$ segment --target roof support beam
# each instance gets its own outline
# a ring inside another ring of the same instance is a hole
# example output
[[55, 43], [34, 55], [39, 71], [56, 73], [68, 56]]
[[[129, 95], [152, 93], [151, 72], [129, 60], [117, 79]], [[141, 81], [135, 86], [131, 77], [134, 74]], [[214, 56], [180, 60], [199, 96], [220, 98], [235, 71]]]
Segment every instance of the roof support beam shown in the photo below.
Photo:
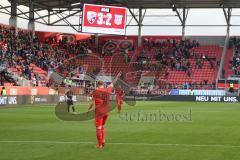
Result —
[[[43, 18], [40, 19], [47, 25], [49, 23]], [[41, 15], [37, 12], [34, 13], [39, 17], [41, 17]], [[36, 19], [35, 18], [35, 20], [36, 20]]]
[[178, 10], [179, 9], [173, 8], [174, 9], [172, 10], [176, 12], [179, 19], [182, 25], [184, 23], [183, 20], [182, 16]]
[[132, 8], [128, 8], [130, 13], [138, 25], [139, 25], [139, 21], [136, 16], [135, 13], [130, 9]]
[[185, 39], [185, 34], [186, 26], [186, 22], [189, 11], [189, 9], [183, 8], [183, 13], [182, 17], [183, 15], [182, 20], [183, 20], [182, 27], [182, 39]]
[[10, 6], [4, 6], [4, 8], [1, 4], [0, 6], [0, 10], [3, 9], [9, 11], [7, 9], [12, 7]]
[[29, 16], [28, 29], [32, 31], [33, 33], [32, 37], [33, 36], [35, 35], [34, 31], [35, 33], [35, 21], [34, 17], [35, 19], [34, 14], [34, 6], [32, 2], [32, 0], [29, 0]]
[[49, 9], [49, 6], [35, 2], [32, 2], [34, 5], [44, 9]]
[[17, 27], [17, 0], [11, 0], [11, 16], [9, 20], [9, 25], [12, 26]]
[[[17, 16], [22, 15], [30, 14], [29, 13], [30, 11], [26, 12], [22, 12], [17, 14]], [[33, 11], [35, 11], [36, 12], [45, 10], [43, 9], [37, 9]]]
[[179, 9], [177, 8], [175, 4], [175, 0], [171, 0], [172, 6], [172, 10], [176, 12], [179, 19], [181, 23], [182, 27], [182, 39], [185, 39], [185, 34], [186, 22], [188, 14], [189, 9], [184, 8], [186, 7], [182, 8], [182, 14], [181, 14]]
[[231, 35], [230, 34], [231, 20], [232, 12], [232, 8], [223, 8], [224, 15], [226, 20], [227, 28], [227, 36]]
[[138, 22], [139, 20], [138, 27], [138, 46], [140, 47], [142, 44], [142, 29], [144, 17], [146, 13], [146, 8], [143, 15], [143, 9], [141, 8], [139, 8], [139, 18]]
[[[81, 32], [77, 29], [76, 28], [76, 27], [71, 24], [67, 19], [68, 18], [65, 18], [61, 13], [59, 17], [59, 15], [57, 15], [60, 19], [62, 16], [63, 21], [69, 26], [77, 32]], [[61, 16], [61, 17], [60, 18], [60, 16]]]
[[174, 7], [173, 5], [173, 11], [175, 11], [176, 12], [179, 19], [181, 23], [182, 29], [182, 39], [185, 39], [185, 36], [186, 22], [189, 11], [189, 9], [184, 8], [182, 9], [182, 13], [179, 12], [181, 11]]
[[47, 17], [58, 14], [69, 10], [55, 11], [51, 13], [51, 10], [48, 10], [48, 14], [46, 15], [40, 16], [34, 20], [36, 20], [41, 19]]
[[[128, 15], [132, 17], [131, 18], [128, 23], [129, 26], [133, 20], [134, 19], [132, 15]], [[139, 12], [135, 13], [138, 14], [138, 13]], [[134, 11], [133, 10], [133, 12], [134, 12]]]
[[[17, 8], [17, 10], [22, 14], [20, 15], [24, 15], [26, 18], [30, 18], [28, 17], [30, 16], [26, 15], [30, 13], [30, 10], [28, 13], [24, 13], [22, 10]], [[18, 14], [17, 15], [18, 17]]]
[[[49, 24], [52, 25], [53, 25], [61, 21], [65, 20], [70, 17], [76, 15], [76, 14], [82, 12], [80, 11], [76, 11], [72, 13], [64, 17], [65, 16], [61, 16], [63, 17]], [[63, 13], [58, 13], [61, 14]]]
[[52, 11], [48, 10], [48, 16], [47, 14], [48, 20], [48, 24], [47, 22], [48, 26], [51, 22], [51, 15], [50, 17], [51, 12]]

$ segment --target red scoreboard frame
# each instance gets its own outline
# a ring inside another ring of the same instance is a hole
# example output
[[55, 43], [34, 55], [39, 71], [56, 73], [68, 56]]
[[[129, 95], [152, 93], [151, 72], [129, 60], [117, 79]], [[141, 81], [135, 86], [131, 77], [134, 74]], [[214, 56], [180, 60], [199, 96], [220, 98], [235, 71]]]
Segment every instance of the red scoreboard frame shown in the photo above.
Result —
[[127, 13], [127, 8], [123, 7], [107, 6], [103, 5], [85, 4], [84, 3], [83, 11], [82, 28], [82, 32], [95, 33], [106, 34], [110, 34], [125, 35], [126, 31]]

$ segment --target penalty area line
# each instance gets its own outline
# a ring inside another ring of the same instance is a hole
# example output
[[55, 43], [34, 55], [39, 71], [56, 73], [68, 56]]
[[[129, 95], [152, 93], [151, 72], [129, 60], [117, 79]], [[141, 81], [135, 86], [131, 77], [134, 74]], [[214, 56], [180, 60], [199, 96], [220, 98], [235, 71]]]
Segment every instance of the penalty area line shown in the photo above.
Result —
[[[184, 147], [208, 147], [225, 148], [240, 148], [240, 146], [236, 145], [232, 145], [216, 144], [183, 144], [168, 144], [150, 143], [127, 143], [109, 142], [108, 145], [127, 145], [144, 146], [167, 146]], [[34, 143], [51, 144], [94, 144], [97, 142], [92, 142], [82, 141], [84, 142], [76, 141], [77, 142], [71, 141], [0, 141], [0, 143]]]

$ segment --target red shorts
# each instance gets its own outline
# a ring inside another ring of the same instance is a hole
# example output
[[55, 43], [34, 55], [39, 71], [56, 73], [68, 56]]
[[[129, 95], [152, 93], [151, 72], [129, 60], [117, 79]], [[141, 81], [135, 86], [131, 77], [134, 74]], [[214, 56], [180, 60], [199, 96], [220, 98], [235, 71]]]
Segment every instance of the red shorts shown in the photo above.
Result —
[[108, 115], [107, 115], [100, 117], [96, 117], [95, 120], [95, 125], [96, 127], [103, 126], [105, 125], [106, 121], [107, 121]]

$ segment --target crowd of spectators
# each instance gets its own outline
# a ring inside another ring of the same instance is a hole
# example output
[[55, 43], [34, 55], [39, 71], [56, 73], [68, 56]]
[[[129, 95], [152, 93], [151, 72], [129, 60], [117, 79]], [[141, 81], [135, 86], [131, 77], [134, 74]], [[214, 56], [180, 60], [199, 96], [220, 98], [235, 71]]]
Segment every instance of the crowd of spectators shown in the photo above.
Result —
[[[83, 67], [78, 65], [77, 63], [66, 63], [72, 58], [78, 56], [85, 58], [91, 50], [95, 51], [97, 49], [91, 46], [94, 42], [92, 38], [86, 41], [69, 42], [66, 36], [59, 40], [54, 37], [49, 37], [44, 41], [40, 41], [38, 37], [33, 35], [30, 31], [18, 29], [16, 33], [16, 28], [0, 25], [0, 63], [5, 63], [8, 68], [14, 67], [18, 70], [20, 74], [19, 76], [31, 81], [33, 86], [38, 86], [43, 77], [34, 72], [31, 64], [35, 65], [47, 72], [57, 72], [65, 77], [72, 77], [75, 75], [70, 71], [75, 71], [79, 73], [83, 73]], [[201, 69], [204, 61], [208, 60], [212, 68], [214, 68], [214, 62], [203, 53], [201, 56], [193, 51], [200, 44], [196, 41], [186, 40], [168, 40], [156, 41], [145, 39], [143, 42], [143, 46], [139, 54], [136, 58], [135, 68], [138, 70], [159, 71], [163, 73], [165, 78], [168, 79], [169, 74], [169, 70], [184, 71], [188, 77], [192, 77], [193, 68], [197, 68]], [[124, 41], [106, 41], [103, 46], [100, 52], [101, 56], [109, 55], [110, 56], [115, 52], [120, 52], [125, 56], [126, 62], [130, 63], [131, 59], [129, 52], [135, 51], [134, 44], [126, 40]], [[236, 62], [234, 59], [233, 62], [234, 66], [240, 64], [240, 56], [236, 56]], [[193, 66], [188, 59], [195, 59], [196, 66]], [[93, 72], [99, 72], [97, 67]], [[47, 79], [45, 86], [49, 86]], [[187, 84], [190, 86], [194, 86], [194, 84]], [[153, 54], [148, 54], [149, 51]]]
[[36, 41], [34, 41], [36, 40], [31, 38], [31, 32], [20, 30], [18, 30], [17, 34], [15, 28], [2, 25], [0, 25], [0, 59], [1, 63], [7, 66], [7, 68], [14, 67], [20, 71], [22, 76], [26, 77], [25, 78], [30, 80], [32, 78], [31, 73], [30, 65], [31, 61], [33, 61], [35, 57], [34, 56], [32, 48]]
[[[208, 57], [204, 52], [200, 54], [194, 50], [201, 45], [198, 42], [194, 40], [193, 41], [189, 40], [153, 40], [145, 39], [143, 43], [143, 47], [136, 59], [137, 62], [135, 66], [136, 70], [148, 70], [160, 72], [164, 77], [167, 81], [170, 73], [170, 71], [184, 71], [188, 77], [192, 78], [193, 74], [193, 69], [202, 69], [204, 62], [208, 62], [211, 70], [215, 68], [215, 59]], [[186, 82], [182, 85], [177, 85], [177, 88], [187, 89], [192, 88], [203, 88], [204, 86], [213, 85], [205, 79], [201, 83], [197, 84], [197, 82]], [[168, 87], [172, 88], [176, 87], [176, 86], [168, 83]], [[196, 63], [191, 63], [193, 59]]]
[[[83, 55], [87, 55], [89, 50], [88, 45], [90, 43], [84, 42], [79, 42], [81, 41], [69, 43], [66, 38], [60, 39], [62, 40], [57, 41], [55, 37], [50, 37], [44, 42], [40, 42], [37, 36], [33, 36], [33, 35], [30, 31], [18, 29], [17, 32], [15, 28], [3, 25], [0, 25], [0, 63], [4, 63], [9, 68], [13, 67], [17, 69], [20, 74], [19, 76], [31, 81], [34, 86], [38, 86], [38, 82], [44, 78], [35, 73], [34, 74], [31, 64], [34, 64], [47, 72], [50, 71], [55, 71], [56, 68], [60, 68], [61, 72], [61, 67], [65, 62], [65, 61], [74, 56]], [[63, 68], [68, 72], [76, 66], [76, 64], [72, 64]], [[48, 85], [47, 80], [45, 85]]]
[[[137, 63], [136, 67], [139, 68], [144, 68], [150, 62], [151, 62], [155, 61], [155, 65], [154, 69], [157, 70], [161, 69], [165, 70], [167, 68], [173, 70], [181, 71], [185, 71], [187, 75], [191, 77], [192, 72], [192, 68], [191, 64], [187, 60], [187, 59], [195, 57], [195, 60], [198, 60], [199, 58], [198, 55], [193, 52], [194, 48], [198, 47], [199, 45], [200, 44], [196, 41], [184, 40], [170, 40], [154, 41], [150, 41], [146, 38], [143, 43], [143, 48], [137, 58]], [[200, 59], [197, 66], [201, 67]], [[153, 54], [147, 54], [147, 52], [153, 52]], [[150, 56], [154, 54], [154, 57]]]
[[232, 37], [230, 40], [230, 44], [229, 46], [233, 48], [234, 48], [234, 54], [231, 62], [232, 68], [232, 69], [234, 76], [240, 76], [240, 39], [236, 37]]

